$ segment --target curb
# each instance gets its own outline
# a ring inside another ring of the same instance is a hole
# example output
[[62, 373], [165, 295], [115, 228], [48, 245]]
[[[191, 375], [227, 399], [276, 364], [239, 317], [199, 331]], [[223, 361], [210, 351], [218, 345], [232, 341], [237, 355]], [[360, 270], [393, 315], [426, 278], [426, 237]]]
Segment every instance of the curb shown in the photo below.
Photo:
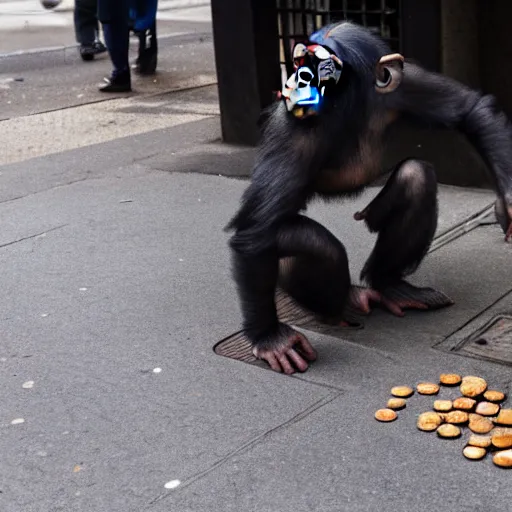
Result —
[[[68, 57], [73, 51], [73, 55], [77, 50], [77, 43], [71, 45], [67, 45], [20, 50], [3, 54], [0, 55], [1, 74], [16, 73], [23, 69], [27, 64], [31, 65], [33, 69], [40, 69], [61, 64], [68, 62]], [[172, 39], [176, 39], [185, 44], [199, 40], [202, 41], [212, 41], [213, 37], [211, 32], [175, 32], [175, 33], [159, 35], [157, 40], [162, 41]], [[45, 54], [52, 62], [41, 65], [42, 61], [37, 58]], [[134, 41], [130, 41], [130, 46], [138, 44]]]
[[[164, 11], [176, 9], [199, 7], [202, 7], [210, 5], [210, 1], [206, 0], [160, 0], [158, 3], [158, 11]], [[57, 12], [68, 12], [74, 10], [74, 0], [63, 0], [61, 4], [53, 9], [48, 9]]]

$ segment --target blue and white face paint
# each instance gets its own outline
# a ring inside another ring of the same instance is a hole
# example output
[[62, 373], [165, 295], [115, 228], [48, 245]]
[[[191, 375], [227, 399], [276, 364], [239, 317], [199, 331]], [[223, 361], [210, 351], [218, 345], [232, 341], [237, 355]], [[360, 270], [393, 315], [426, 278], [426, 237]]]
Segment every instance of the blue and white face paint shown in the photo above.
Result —
[[328, 83], [335, 84], [340, 80], [343, 67], [342, 61], [335, 55], [319, 44], [307, 45], [300, 43], [294, 47], [293, 57], [295, 72], [289, 77], [282, 91], [282, 96], [285, 100], [287, 109], [297, 117], [301, 118], [318, 113]]

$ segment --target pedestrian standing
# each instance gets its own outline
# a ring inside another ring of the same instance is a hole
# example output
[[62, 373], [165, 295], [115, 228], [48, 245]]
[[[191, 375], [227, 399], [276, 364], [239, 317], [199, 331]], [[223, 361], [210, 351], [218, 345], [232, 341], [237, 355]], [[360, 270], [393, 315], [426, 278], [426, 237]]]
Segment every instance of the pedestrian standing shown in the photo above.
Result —
[[74, 17], [74, 24], [76, 39], [79, 44], [79, 53], [84, 61], [90, 61], [94, 59], [94, 56], [106, 52], [106, 48], [99, 38], [99, 25], [97, 17], [98, 4], [97, 0], [75, 0]]
[[102, 24], [106, 44], [113, 66], [111, 77], [105, 79], [105, 83], [99, 87], [101, 92], [131, 92], [131, 76], [129, 62], [129, 35], [132, 28], [139, 38], [139, 52], [133, 69], [140, 74], [151, 74], [155, 72], [157, 63], [156, 15], [157, 9], [157, 0], [98, 0], [98, 17]]
[[143, 75], [150, 75], [155, 73], [157, 65], [157, 55], [158, 51], [157, 46], [156, 21], [156, 17], [158, 5], [158, 0], [135, 0], [135, 8], [132, 12], [132, 18], [134, 21], [134, 32], [139, 39], [139, 50], [137, 59], [132, 67], [136, 73]]
[[130, 22], [130, 14], [131, 0], [98, 0], [98, 17], [102, 24], [105, 41], [113, 66], [113, 70], [110, 78], [105, 78], [105, 84], [101, 85], [99, 89], [103, 92], [127, 92], [131, 91], [131, 77], [129, 63], [129, 44]]

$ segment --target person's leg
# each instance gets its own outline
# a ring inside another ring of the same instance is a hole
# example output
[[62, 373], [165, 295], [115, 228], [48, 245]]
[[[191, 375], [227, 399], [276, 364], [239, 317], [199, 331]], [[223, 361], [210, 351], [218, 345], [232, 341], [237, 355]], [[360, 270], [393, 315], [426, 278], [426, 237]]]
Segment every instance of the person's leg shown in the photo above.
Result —
[[100, 86], [100, 90], [104, 92], [126, 92], [131, 91], [131, 80], [129, 62], [129, 33], [128, 18], [124, 20], [120, 18], [112, 18], [111, 22], [103, 24], [103, 29], [106, 45], [114, 68], [111, 77], [107, 79], [105, 85]]
[[157, 56], [158, 50], [157, 45], [156, 22], [156, 16], [158, 4], [158, 0], [147, 0], [144, 2], [136, 2], [135, 10], [134, 31], [137, 35], [139, 39], [139, 49], [138, 56], [133, 68], [136, 72], [145, 75], [154, 74], [157, 66]]
[[103, 44], [99, 42], [98, 37], [97, 4], [97, 0], [75, 0], [74, 19], [74, 24], [76, 40], [80, 45], [79, 51], [83, 60], [89, 61], [93, 59], [95, 55], [107, 51]]

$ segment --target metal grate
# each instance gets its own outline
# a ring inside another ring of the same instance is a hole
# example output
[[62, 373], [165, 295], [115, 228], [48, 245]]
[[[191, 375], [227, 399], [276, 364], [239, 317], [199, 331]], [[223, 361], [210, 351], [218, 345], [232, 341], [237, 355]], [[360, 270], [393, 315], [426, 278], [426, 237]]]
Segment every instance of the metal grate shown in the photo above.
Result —
[[[354, 330], [363, 328], [362, 318], [357, 312], [350, 309], [345, 310], [344, 320], [350, 324], [347, 326], [327, 325], [318, 321], [313, 313], [309, 312], [296, 303], [291, 297], [281, 290], [277, 290], [275, 298], [277, 311], [280, 321], [305, 330], [336, 337], [342, 338], [348, 329]], [[241, 330], [216, 343], [213, 348], [216, 354], [225, 357], [241, 361], [268, 369], [268, 365], [255, 357], [252, 352], [252, 348], [250, 343]]]
[[279, 20], [280, 54], [281, 67], [283, 71], [283, 78], [289, 76], [293, 71], [293, 66], [291, 53], [295, 43], [306, 40], [311, 33], [330, 23], [345, 20], [352, 21], [368, 28], [378, 34], [389, 44], [393, 51], [400, 51], [401, 47], [400, 32], [400, 0], [276, 0]]

